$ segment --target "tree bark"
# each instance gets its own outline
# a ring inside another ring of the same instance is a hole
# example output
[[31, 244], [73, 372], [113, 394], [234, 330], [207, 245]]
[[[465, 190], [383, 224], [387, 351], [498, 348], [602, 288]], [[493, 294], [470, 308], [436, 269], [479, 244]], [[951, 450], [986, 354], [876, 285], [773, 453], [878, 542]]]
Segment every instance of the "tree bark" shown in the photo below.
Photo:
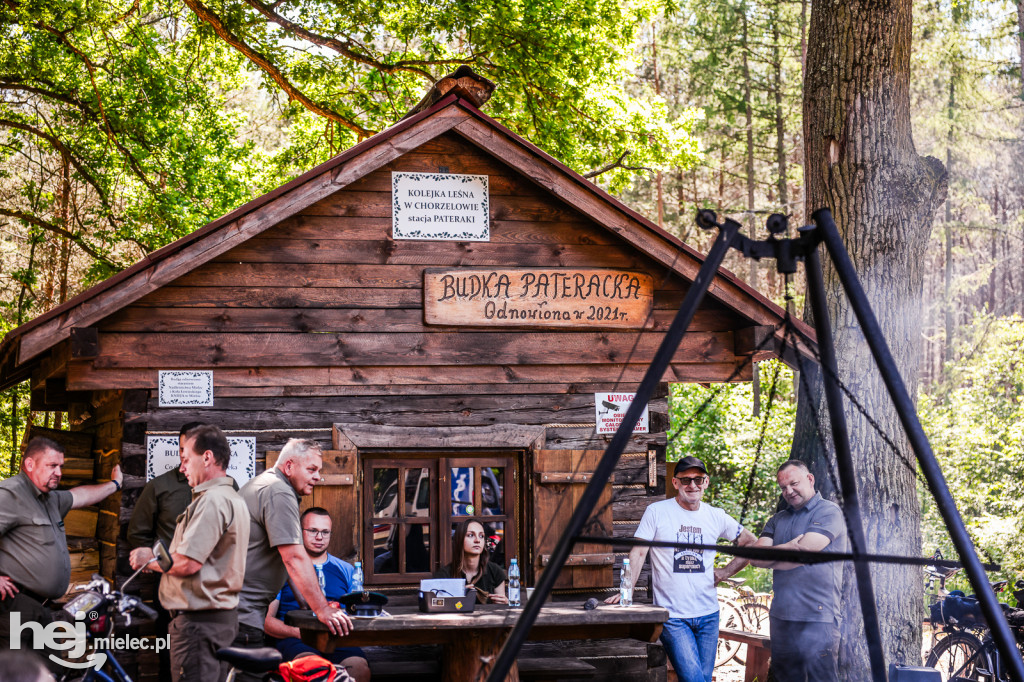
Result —
[[[952, 261], [953, 253], [951, 242], [952, 236], [952, 206], [951, 199], [947, 196], [945, 203], [944, 228], [945, 261], [944, 266], [944, 324], [945, 332], [942, 357], [940, 363], [940, 370], [942, 362], [952, 359], [953, 337], [954, 333], [952, 289], [953, 265]], [[955, 78], [951, 75], [949, 86], [949, 92], [947, 114], [949, 127], [947, 135], [946, 164], [947, 176], [953, 172], [952, 148], [954, 143], [953, 129], [955, 110]]]
[[[939, 159], [918, 157], [912, 138], [909, 100], [912, 0], [885, 0], [871, 3], [824, 0], [812, 4], [804, 95], [805, 162], [808, 209], [830, 208], [911, 394], [915, 395], [921, 351], [923, 263], [933, 216], [946, 194], [946, 174]], [[862, 335], [829, 260], [823, 257], [828, 301], [842, 381], [900, 449], [894, 453], [848, 400], [845, 405], [869, 553], [921, 555], [920, 516], [913, 458]], [[922, 608], [920, 569], [876, 564], [871, 568], [886, 662], [920, 665]], [[811, 391], [801, 391], [793, 455], [809, 462], [824, 493], [835, 493], [830, 435], [824, 425], [825, 453], [819, 446], [817, 415], [823, 425], [828, 424], [819, 370], [805, 365], [804, 381]], [[840, 655], [840, 679], [857, 681], [871, 678], [861, 614], [856, 606], [845, 610]], [[857, 605], [852, 568], [846, 569], [842, 604]]]
[[[757, 238], [756, 232], [754, 159], [754, 134], [751, 75], [749, 65], [749, 32], [747, 12], [747, 6], [745, 2], [740, 5], [742, 32], [742, 50], [743, 92], [745, 109], [746, 141], [746, 179], [748, 222], [748, 234], [753, 240]], [[756, 259], [750, 258], [748, 262], [749, 271], [748, 282], [752, 287], [757, 288], [758, 263]]]
[[1020, 70], [1021, 86], [1021, 97], [1024, 97], [1024, 0], [1017, 0], [1018, 39], [1019, 43]]

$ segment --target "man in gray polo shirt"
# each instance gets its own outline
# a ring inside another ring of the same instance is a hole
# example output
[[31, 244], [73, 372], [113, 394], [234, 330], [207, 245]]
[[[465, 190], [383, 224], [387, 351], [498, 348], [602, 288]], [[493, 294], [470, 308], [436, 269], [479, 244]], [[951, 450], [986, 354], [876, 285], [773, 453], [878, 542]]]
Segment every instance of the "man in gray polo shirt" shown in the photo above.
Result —
[[[838, 681], [837, 658], [839, 641], [840, 605], [843, 561], [810, 564], [752, 561], [754, 565], [773, 569], [773, 599], [770, 612], [773, 671], [778, 682], [823, 682]], [[842, 510], [836, 503], [824, 499], [814, 489], [814, 477], [802, 461], [790, 460], [783, 463], [777, 471], [777, 481], [788, 506], [774, 515], [766, 524], [755, 546], [804, 551], [843, 553], [847, 551], [847, 532]]]
[[[17, 612], [19, 623], [52, 621], [50, 610], [43, 605], [45, 601], [62, 596], [68, 590], [71, 568], [63, 519], [70, 510], [96, 504], [121, 488], [122, 476], [119, 466], [115, 465], [111, 474], [112, 480], [105, 483], [79, 486], [68, 490], [58, 490], [64, 462], [64, 448], [55, 441], [38, 436], [29, 442], [22, 459], [22, 469], [19, 474], [0, 482], [0, 648], [8, 648], [10, 644], [12, 614]], [[32, 639], [31, 631], [22, 628], [22, 636]]]
[[334, 634], [349, 634], [351, 621], [344, 611], [329, 605], [320, 587], [313, 564], [303, 545], [299, 506], [301, 496], [311, 494], [322, 467], [322, 450], [315, 441], [307, 439], [291, 439], [285, 444], [275, 465], [243, 486], [240, 493], [249, 510], [251, 524], [244, 579], [238, 610], [239, 630], [234, 646], [258, 647], [263, 645], [265, 617], [269, 606], [287, 580], [316, 615]]

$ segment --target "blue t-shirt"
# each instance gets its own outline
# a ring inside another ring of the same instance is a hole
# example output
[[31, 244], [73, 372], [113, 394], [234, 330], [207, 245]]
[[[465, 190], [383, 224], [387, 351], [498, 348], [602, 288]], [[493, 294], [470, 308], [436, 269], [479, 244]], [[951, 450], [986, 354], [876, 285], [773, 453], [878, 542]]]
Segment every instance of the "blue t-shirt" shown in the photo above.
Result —
[[[350, 591], [351, 580], [355, 569], [352, 565], [328, 553], [326, 562], [320, 566], [324, 571], [326, 587], [326, 596], [329, 601], [337, 601]], [[277, 598], [280, 602], [277, 617], [283, 619], [284, 614], [292, 610], [303, 608], [298, 602], [289, 582], [286, 582], [282, 590], [278, 593]]]

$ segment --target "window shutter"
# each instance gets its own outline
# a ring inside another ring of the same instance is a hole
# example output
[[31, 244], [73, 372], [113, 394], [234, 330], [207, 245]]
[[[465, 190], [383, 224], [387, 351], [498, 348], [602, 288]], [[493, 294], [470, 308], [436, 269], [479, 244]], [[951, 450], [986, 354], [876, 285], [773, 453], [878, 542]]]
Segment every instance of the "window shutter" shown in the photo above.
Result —
[[[544, 570], [604, 452], [597, 450], [535, 450], [534, 455], [533, 491], [534, 497], [534, 544], [533, 569], [538, 577]], [[612, 569], [614, 558], [611, 546], [583, 543], [575, 545], [555, 584], [556, 589], [612, 587]], [[610, 480], [605, 486], [583, 534], [594, 536], [612, 537], [612, 488]]]

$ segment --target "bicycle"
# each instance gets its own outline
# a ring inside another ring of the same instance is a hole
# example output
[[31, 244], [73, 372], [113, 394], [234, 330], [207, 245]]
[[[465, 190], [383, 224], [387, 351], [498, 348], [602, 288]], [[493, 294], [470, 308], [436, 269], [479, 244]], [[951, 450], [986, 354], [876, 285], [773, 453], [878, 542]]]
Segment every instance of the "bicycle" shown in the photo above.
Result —
[[[215, 655], [217, 659], [226, 662], [231, 666], [225, 682], [235, 682], [236, 676], [240, 673], [259, 676], [271, 682], [289, 682], [289, 679], [283, 676], [280, 669], [283, 658], [279, 650], [271, 647], [254, 648], [228, 647], [217, 650]], [[324, 665], [314, 664], [316, 667], [311, 671], [307, 671], [302, 679], [311, 679], [311, 673], [318, 682], [351, 682], [351, 677], [344, 666], [333, 664], [322, 658]], [[312, 654], [301, 654], [295, 661]]]
[[[933, 643], [925, 664], [939, 670], [944, 682], [961, 682], [967, 680], [985, 680], [1000, 681], [1009, 679], [1004, 663], [992, 637], [981, 618], [980, 610], [969, 612], [961, 618], [946, 614], [947, 609], [942, 609], [945, 600], [932, 607]], [[1016, 636], [1018, 650], [1024, 657], [1024, 609], [1010, 609], [1003, 604], [1007, 619]], [[1006, 580], [993, 584], [993, 589], [998, 592], [1005, 588]], [[964, 603], [971, 604], [971, 598], [962, 598], [954, 593], [950, 596]], [[944, 636], [935, 640], [939, 631], [943, 632]]]
[[61, 682], [95, 682], [132, 682], [131, 678], [121, 665], [109, 647], [95, 648], [98, 642], [109, 642], [113, 637], [115, 626], [130, 627], [134, 614], [139, 614], [143, 620], [156, 620], [157, 612], [143, 603], [138, 596], [123, 593], [126, 587], [151, 563], [156, 562], [165, 572], [173, 566], [173, 561], [162, 542], [158, 541], [153, 548], [155, 556], [125, 581], [120, 591], [112, 589], [111, 583], [100, 575], [94, 573], [90, 582], [73, 586], [71, 590], [80, 592], [63, 607], [64, 615], [74, 622], [84, 625], [85, 644], [91, 642], [93, 646], [87, 648], [89, 656], [84, 663], [71, 664], [65, 663], [70, 669], [57, 679]]
[[[948, 596], [950, 592], [946, 588], [946, 582], [962, 570], [961, 568], [952, 568], [940, 569], [932, 564], [923, 569], [928, 577], [925, 596], [930, 597], [927, 606], [936, 603]], [[930, 558], [937, 560], [944, 559], [941, 550], [936, 549], [935, 553]], [[937, 588], [934, 586], [937, 580], [939, 584]], [[930, 592], [927, 590], [935, 590]]]
[[733, 588], [738, 595], [734, 600], [738, 603], [749, 626], [749, 631], [761, 634], [769, 634], [769, 616], [772, 597], [772, 593], [757, 593], [744, 585], [745, 579], [730, 578], [723, 581]]
[[[718, 595], [719, 609], [719, 628], [747, 631], [749, 627], [740, 607], [734, 600], [729, 598], [728, 594], [733, 590], [720, 590]], [[739, 654], [740, 650], [744, 645], [740, 642], [719, 638], [716, 651], [715, 666], [716, 668], [727, 663]], [[728, 593], [724, 596], [722, 592]]]

